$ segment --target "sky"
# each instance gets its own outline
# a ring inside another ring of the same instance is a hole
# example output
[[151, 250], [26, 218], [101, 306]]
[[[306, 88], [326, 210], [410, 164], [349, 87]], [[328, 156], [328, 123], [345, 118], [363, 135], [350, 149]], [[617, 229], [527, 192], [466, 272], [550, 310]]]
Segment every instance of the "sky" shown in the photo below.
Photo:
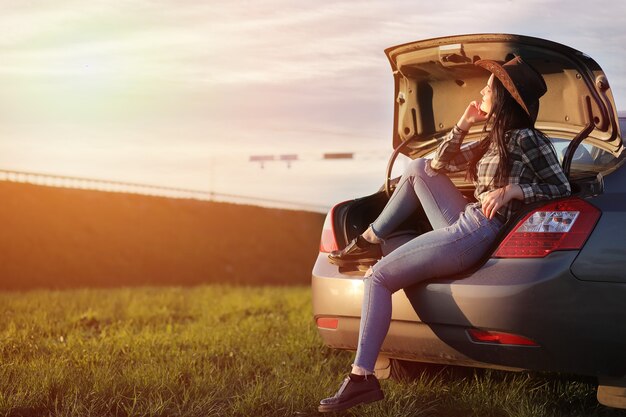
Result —
[[[292, 0], [220, 1], [159, 0], [57, 1], [0, 1], [0, 168], [187, 188], [326, 206], [373, 192], [382, 184], [391, 147], [393, 96], [392, 72], [383, 50], [390, 46], [426, 38], [469, 33], [512, 33], [544, 38], [576, 48], [593, 57], [607, 73], [618, 108], [626, 108], [626, 29], [621, 21], [626, 14], [625, 1], [538, 0], [428, 1], [358, 1], [306, 2]], [[298, 155], [289, 168], [285, 162], [252, 163], [250, 155]], [[331, 152], [355, 152], [352, 160], [327, 161], [321, 155]]]

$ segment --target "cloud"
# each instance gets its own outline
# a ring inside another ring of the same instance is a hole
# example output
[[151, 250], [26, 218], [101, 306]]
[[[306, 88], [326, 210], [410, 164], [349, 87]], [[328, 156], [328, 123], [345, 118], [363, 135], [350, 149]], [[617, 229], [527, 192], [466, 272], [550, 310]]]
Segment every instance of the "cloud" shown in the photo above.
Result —
[[[60, 162], [71, 160], [72, 155], [63, 151], [74, 147], [94, 159], [92, 166], [115, 167], [115, 149], [143, 169], [187, 160], [186, 172], [203, 169], [201, 159], [212, 152], [309, 152], [322, 150], [389, 149], [392, 125], [393, 84], [389, 65], [383, 51], [386, 47], [416, 40], [463, 33], [517, 33], [554, 40], [588, 53], [606, 70], [617, 102], [626, 104], [625, 56], [626, 32], [617, 16], [626, 15], [626, 3], [619, 0], [595, 2], [592, 6], [582, 0], [485, 0], [480, 3], [457, 0], [422, 1], [400, 0], [392, 2], [343, 0], [326, 3], [283, 0], [232, 1], [123, 0], [103, 1], [53, 0], [33, 3], [16, 2], [0, 5], [0, 24], [3, 28], [0, 69], [0, 121], [6, 132], [0, 144], [28, 136], [31, 161], [44, 161], [53, 147]], [[138, 175], [129, 162], [125, 166], [131, 176]], [[97, 143], [110, 143], [106, 151]], [[94, 146], [94, 153], [80, 146]]]

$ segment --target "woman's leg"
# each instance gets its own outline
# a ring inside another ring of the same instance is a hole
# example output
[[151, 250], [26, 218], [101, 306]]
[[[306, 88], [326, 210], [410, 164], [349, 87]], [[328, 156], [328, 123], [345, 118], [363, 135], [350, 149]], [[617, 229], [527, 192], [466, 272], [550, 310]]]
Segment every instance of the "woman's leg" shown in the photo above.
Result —
[[[419, 207], [422, 207], [433, 229], [443, 228], [449, 226], [458, 220], [460, 214], [466, 206], [467, 201], [446, 175], [438, 173], [430, 168], [430, 159], [417, 158], [408, 165], [395, 190], [382, 212], [363, 235], [368, 241], [375, 242], [383, 241], [383, 252], [386, 256], [400, 245], [404, 245], [416, 237], [409, 234], [386, 242], [383, 240], [395, 231], [398, 226]], [[391, 316], [391, 293], [383, 297], [383, 301], [378, 304], [372, 298], [380, 298], [371, 293], [371, 278], [366, 280], [359, 340], [361, 340], [366, 321], [366, 314], [374, 305], [378, 306], [378, 316], [383, 317]], [[352, 373], [363, 374], [374, 372], [372, 368], [361, 368], [355, 363]], [[383, 334], [387, 334], [388, 323]]]
[[[341, 250], [334, 251], [329, 254], [330, 262], [342, 266], [358, 263], [363, 265], [376, 263], [381, 256], [387, 253], [396, 246], [399, 240], [394, 238], [394, 233], [400, 224], [415, 212], [418, 207], [422, 207], [433, 229], [445, 227], [451, 224], [457, 219], [467, 202], [463, 196], [446, 175], [439, 174], [430, 168], [430, 160], [422, 159], [416, 159], [410, 163], [400, 180], [393, 194], [378, 217], [362, 235], [358, 237]], [[387, 242], [386, 239], [392, 237], [395, 242]], [[381, 243], [381, 246], [371, 244]]]
[[411, 162], [403, 175], [390, 199], [381, 213], [371, 226], [372, 231], [376, 237], [383, 240], [391, 233], [421, 205], [434, 229], [448, 226], [456, 221], [467, 203], [464, 197], [445, 174], [440, 174], [430, 169], [430, 160], [420, 158]]
[[390, 325], [392, 309], [391, 296], [396, 291], [422, 281], [434, 278], [448, 276], [462, 271], [478, 261], [491, 246], [501, 225], [498, 219], [487, 220], [477, 207], [470, 205], [451, 226], [433, 230], [417, 237], [392, 252], [372, 267], [371, 274], [365, 281], [365, 289], [355, 367], [372, 373], [376, 359]]

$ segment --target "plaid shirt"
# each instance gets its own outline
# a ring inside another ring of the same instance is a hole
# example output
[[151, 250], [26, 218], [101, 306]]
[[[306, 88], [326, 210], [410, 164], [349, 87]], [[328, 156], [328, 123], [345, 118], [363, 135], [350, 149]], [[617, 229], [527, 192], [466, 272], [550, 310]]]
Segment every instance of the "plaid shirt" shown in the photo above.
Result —
[[[511, 170], [504, 183], [496, 183], [495, 177], [499, 160], [496, 146], [490, 146], [477, 164], [477, 181], [474, 181], [475, 189], [475, 194], [479, 207], [487, 193], [510, 184], [516, 184], [521, 187], [524, 197], [523, 201], [513, 199], [498, 210], [499, 217], [506, 221], [524, 204], [566, 196], [571, 193], [571, 187], [565, 175], [550, 143], [531, 128], [510, 130], [507, 134], [507, 150], [509, 154], [511, 165]], [[469, 162], [480, 152], [479, 141], [472, 142], [461, 147], [465, 134], [455, 126], [446, 136], [438, 148], [435, 156], [430, 165], [435, 171], [454, 172], [465, 170]]]

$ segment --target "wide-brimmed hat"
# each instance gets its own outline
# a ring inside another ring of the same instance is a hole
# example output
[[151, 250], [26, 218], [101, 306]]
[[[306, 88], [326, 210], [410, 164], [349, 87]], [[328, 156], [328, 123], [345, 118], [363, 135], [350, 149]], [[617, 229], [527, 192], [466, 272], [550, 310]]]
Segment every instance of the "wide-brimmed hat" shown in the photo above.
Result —
[[541, 74], [531, 66], [523, 61], [521, 57], [517, 56], [503, 64], [497, 62], [492, 60], [478, 60], [474, 64], [486, 69], [492, 73], [499, 79], [510, 94], [528, 115], [534, 120], [536, 119], [539, 106], [539, 98], [545, 94], [547, 90], [545, 82]]

